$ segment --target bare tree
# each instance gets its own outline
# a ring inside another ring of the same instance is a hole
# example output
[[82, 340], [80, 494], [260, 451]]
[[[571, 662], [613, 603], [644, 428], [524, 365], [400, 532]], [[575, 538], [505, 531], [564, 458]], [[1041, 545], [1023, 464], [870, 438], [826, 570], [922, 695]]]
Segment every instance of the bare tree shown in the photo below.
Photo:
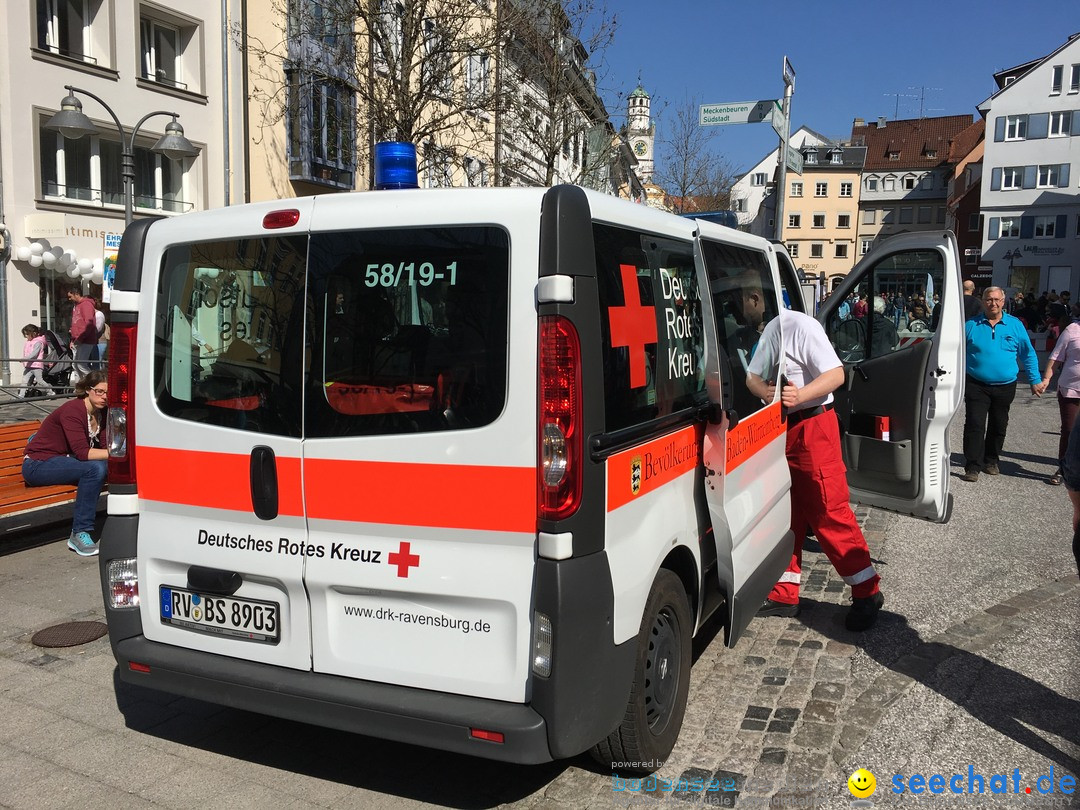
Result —
[[618, 20], [597, 0], [500, 0], [500, 23], [504, 46], [499, 67], [499, 183], [506, 184], [550, 185], [560, 180], [602, 187], [618, 142], [597, 89], [597, 66], [602, 64], [604, 51], [612, 43]]
[[500, 44], [495, 10], [487, 0], [268, 0], [273, 33], [265, 37], [253, 36], [248, 29], [234, 32], [246, 50], [255, 75], [250, 96], [262, 106], [264, 127], [286, 122], [291, 175], [349, 187], [348, 165], [370, 160], [371, 144], [382, 139], [416, 143], [423, 157], [438, 157], [457, 164], [469, 154], [489, 154], [493, 151], [494, 63]]
[[654, 182], [666, 190], [670, 207], [676, 213], [689, 213], [697, 211], [727, 210], [730, 204], [730, 191], [737, 177], [729, 162], [719, 155], [716, 145], [718, 138], [715, 129], [700, 126], [698, 114], [700, 103], [697, 98], [687, 97], [682, 104], [673, 109], [666, 125], [661, 129], [667, 133], [661, 140], [662, 149], [658, 150], [662, 157], [654, 174]]

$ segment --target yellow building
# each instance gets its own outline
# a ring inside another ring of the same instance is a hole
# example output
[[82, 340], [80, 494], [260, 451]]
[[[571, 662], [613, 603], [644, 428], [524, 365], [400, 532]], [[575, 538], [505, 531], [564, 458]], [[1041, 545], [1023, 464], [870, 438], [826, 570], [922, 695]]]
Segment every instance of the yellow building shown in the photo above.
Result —
[[805, 162], [802, 174], [787, 172], [784, 206], [783, 240], [797, 268], [812, 276], [824, 275], [831, 290], [846, 276], [857, 260], [856, 239], [858, 223], [860, 180], [866, 149], [835, 144], [804, 146], [801, 150]]

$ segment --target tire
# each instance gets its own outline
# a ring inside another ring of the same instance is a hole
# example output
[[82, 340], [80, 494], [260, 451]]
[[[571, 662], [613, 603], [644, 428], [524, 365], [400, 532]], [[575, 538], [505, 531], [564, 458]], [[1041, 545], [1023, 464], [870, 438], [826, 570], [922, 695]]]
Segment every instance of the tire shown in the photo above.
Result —
[[638, 636], [634, 678], [623, 721], [606, 739], [596, 744], [589, 753], [606, 768], [623, 772], [651, 772], [661, 768], [677, 741], [685, 713], [689, 685], [691, 658], [691, 612], [681, 580], [671, 571], [662, 568], [658, 573], [647, 601]]

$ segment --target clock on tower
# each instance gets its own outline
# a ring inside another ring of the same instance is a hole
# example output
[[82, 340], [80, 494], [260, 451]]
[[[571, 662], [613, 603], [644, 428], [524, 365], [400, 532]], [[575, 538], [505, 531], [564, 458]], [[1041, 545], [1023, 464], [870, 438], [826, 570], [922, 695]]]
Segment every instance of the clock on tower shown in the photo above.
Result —
[[634, 151], [637, 156], [641, 157], [645, 156], [648, 150], [648, 144], [643, 140], [639, 140], [634, 143], [633, 147]]

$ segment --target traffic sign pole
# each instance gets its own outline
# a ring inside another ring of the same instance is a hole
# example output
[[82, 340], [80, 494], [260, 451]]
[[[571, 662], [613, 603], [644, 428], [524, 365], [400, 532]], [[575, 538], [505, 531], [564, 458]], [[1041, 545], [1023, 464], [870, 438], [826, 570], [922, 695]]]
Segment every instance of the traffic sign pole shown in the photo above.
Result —
[[782, 74], [785, 86], [782, 111], [783, 115], [782, 130], [780, 137], [778, 181], [775, 191], [777, 195], [775, 207], [775, 237], [778, 241], [782, 241], [784, 216], [784, 202], [786, 194], [787, 153], [789, 147], [790, 131], [790, 110], [795, 78], [795, 71], [785, 55], [784, 60]]

